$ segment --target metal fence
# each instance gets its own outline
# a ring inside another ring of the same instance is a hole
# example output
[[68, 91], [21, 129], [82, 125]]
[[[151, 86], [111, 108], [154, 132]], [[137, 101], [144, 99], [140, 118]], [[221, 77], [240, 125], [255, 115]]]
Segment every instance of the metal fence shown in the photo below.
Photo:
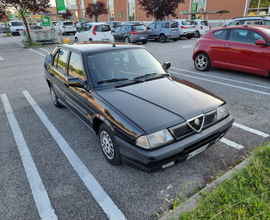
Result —
[[[45, 44], [60, 43], [60, 37], [56, 31], [54, 30], [29, 30], [31, 38], [34, 43], [41, 44]], [[20, 30], [20, 34], [23, 42], [27, 42], [27, 37], [25, 31], [26, 30], [22, 30], [21, 32]]]

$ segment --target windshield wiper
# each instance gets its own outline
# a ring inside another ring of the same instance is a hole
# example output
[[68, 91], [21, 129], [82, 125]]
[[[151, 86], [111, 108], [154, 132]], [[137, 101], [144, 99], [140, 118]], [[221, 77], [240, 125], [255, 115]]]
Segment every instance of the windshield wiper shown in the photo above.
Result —
[[141, 76], [135, 77], [134, 80], [135, 80], [148, 77], [151, 76], [158, 74], [156, 73], [149, 73], [151, 74], [146, 74]]
[[109, 79], [97, 82], [97, 84], [107, 83], [114, 82], [125, 81], [130, 79], [126, 78], [112, 78], [114, 79]]

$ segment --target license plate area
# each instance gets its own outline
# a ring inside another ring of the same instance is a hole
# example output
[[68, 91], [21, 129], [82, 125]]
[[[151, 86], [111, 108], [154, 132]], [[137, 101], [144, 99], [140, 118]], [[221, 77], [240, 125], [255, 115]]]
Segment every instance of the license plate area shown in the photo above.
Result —
[[209, 144], [207, 144], [202, 147], [192, 152], [188, 155], [187, 159], [189, 159], [202, 152], [206, 150]]

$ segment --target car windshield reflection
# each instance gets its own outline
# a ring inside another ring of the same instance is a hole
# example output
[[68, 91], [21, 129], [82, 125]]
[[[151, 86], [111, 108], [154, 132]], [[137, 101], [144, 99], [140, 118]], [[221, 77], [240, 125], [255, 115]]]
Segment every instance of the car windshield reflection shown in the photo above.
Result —
[[94, 87], [99, 87], [113, 84], [124, 83], [124, 81], [141, 79], [151, 77], [157, 74], [166, 74], [165, 70], [159, 62], [148, 52], [142, 48], [137, 49], [127, 49], [123, 50], [111, 51], [88, 55], [87, 58], [87, 62], [92, 82]]

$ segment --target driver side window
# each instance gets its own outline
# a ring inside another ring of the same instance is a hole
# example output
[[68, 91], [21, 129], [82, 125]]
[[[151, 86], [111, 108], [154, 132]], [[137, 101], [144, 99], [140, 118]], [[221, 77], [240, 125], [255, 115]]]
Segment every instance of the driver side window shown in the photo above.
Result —
[[115, 28], [115, 32], [117, 33], [121, 31], [120, 30], [122, 26], [117, 26], [119, 27]]
[[156, 24], [154, 23], [153, 23], [149, 25], [148, 28], [149, 29], [154, 29]]

